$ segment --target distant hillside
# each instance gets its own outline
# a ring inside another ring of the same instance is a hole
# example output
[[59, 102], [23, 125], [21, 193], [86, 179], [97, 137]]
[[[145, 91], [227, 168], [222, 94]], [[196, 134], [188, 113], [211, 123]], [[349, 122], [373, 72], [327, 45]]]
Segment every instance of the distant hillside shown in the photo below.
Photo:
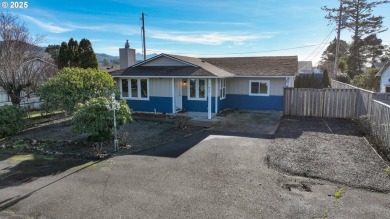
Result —
[[105, 59], [110, 62], [111, 61], [119, 60], [119, 56], [113, 56], [101, 53], [96, 53], [96, 57], [99, 63], [103, 61]]
[[[119, 56], [113, 56], [102, 53], [96, 53], [96, 56], [99, 63], [103, 62], [104, 58], [105, 59], [110, 62], [117, 61], [119, 61]], [[139, 61], [143, 61], [143, 55], [139, 53], [136, 53], [136, 60]], [[159, 54], [154, 53], [146, 56], [147, 59], [158, 55]]]
[[[136, 60], [139, 61], [143, 61], [143, 55], [140, 53], [136, 53]], [[159, 54], [153, 53], [152, 54], [146, 55], [146, 59], [148, 59], [158, 55]]]

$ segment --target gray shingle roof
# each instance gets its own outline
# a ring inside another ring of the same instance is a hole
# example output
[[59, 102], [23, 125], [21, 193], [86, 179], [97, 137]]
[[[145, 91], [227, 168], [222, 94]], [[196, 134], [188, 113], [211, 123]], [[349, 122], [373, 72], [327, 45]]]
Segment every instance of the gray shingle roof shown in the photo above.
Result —
[[379, 71], [376, 75], [376, 77], [381, 77], [382, 75], [390, 65], [390, 61], [388, 61]]
[[[170, 57], [193, 65], [195, 66], [142, 66], [142, 63], [125, 69], [120, 75], [121, 76], [156, 76], [154, 77], [163, 76], [171, 76], [175, 77], [184, 76], [201, 76], [222, 77], [245, 76], [294, 76], [298, 71], [298, 60], [297, 56], [285, 56], [263, 57], [239, 57], [217, 58], [198, 58], [167, 54], [161, 54], [160, 56]], [[146, 59], [143, 63], [148, 62]], [[120, 76], [116, 74], [115, 74], [115, 76]]]
[[268, 57], [242, 57], [220, 58], [203, 58], [201, 59], [209, 63], [225, 70], [235, 75], [240, 76], [294, 76], [298, 71], [298, 56], [270, 56]]

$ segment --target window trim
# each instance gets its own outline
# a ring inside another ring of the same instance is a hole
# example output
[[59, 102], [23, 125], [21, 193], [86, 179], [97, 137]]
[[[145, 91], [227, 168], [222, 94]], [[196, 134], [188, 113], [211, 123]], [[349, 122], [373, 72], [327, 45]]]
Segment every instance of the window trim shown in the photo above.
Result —
[[[121, 99], [136, 100], [150, 100], [150, 87], [149, 78], [122, 78], [120, 81], [120, 95]], [[147, 97], [141, 97], [141, 80], [146, 80], [147, 82]], [[131, 94], [132, 94], [131, 87], [131, 80], [137, 80], [137, 97], [132, 97]], [[123, 92], [122, 81], [123, 79], [128, 80], [128, 97], [123, 97]]]
[[[270, 80], [249, 80], [249, 96], [270, 96]], [[252, 91], [252, 83], [254, 82], [259, 83], [259, 90], [260, 88], [260, 83], [267, 83], [267, 93], [254, 93], [250, 92]]]
[[[190, 100], [200, 100], [205, 101], [207, 100], [208, 90], [207, 79], [202, 79], [204, 78], [199, 79], [195, 78], [191, 78], [186, 81], [188, 81], [187, 90], [187, 99]], [[200, 80], [204, 80], [205, 82], [205, 96], [204, 98], [200, 98], [199, 95], [200, 92], [199, 87], [199, 82]], [[191, 80], [195, 80], [195, 97], [191, 97], [190, 94], [190, 87]]]
[[[220, 100], [226, 99], [226, 78], [222, 78], [221, 80], [220, 78]], [[223, 94], [222, 90], [224, 89], [225, 93], [224, 91], [224, 95], [221, 94]]]

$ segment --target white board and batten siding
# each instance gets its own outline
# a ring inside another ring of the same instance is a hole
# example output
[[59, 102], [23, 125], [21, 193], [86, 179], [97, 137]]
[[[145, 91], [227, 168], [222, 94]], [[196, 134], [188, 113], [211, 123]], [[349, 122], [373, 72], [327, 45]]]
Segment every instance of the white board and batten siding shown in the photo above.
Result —
[[146, 63], [142, 64], [142, 66], [188, 66], [188, 64], [169, 58], [163, 56], [158, 58], [157, 58]]
[[380, 93], [386, 93], [386, 86], [390, 86], [390, 67], [388, 67], [382, 74], [380, 82]]
[[168, 78], [150, 78], [149, 81], [149, 86], [150, 96], [163, 97], [172, 97], [172, 79]]
[[226, 92], [228, 94], [249, 95], [249, 81], [252, 80], [261, 80], [270, 81], [270, 96], [283, 96], [283, 88], [286, 87], [286, 78], [277, 78], [256, 77], [252, 78], [229, 78], [227, 79]]

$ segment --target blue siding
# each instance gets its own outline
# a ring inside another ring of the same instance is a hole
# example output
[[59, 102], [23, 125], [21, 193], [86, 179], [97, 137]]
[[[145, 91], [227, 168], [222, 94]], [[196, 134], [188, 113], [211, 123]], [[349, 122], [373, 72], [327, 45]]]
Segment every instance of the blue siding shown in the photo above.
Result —
[[134, 111], [147, 112], [154, 112], [154, 109], [156, 109], [156, 112], [163, 113], [172, 113], [172, 98], [170, 97], [152, 97], [151, 95], [149, 100], [127, 100], [127, 103], [132, 110]]
[[206, 100], [188, 100], [187, 96], [183, 96], [183, 109], [187, 111], [198, 112], [208, 112], [208, 101]]
[[240, 95], [228, 94], [226, 98], [226, 102], [225, 107], [228, 108], [234, 108], [252, 110], [283, 110], [283, 96], [258, 96]]
[[[218, 100], [218, 111], [221, 111], [226, 108], [233, 108], [253, 110], [283, 110], [283, 96], [257, 96], [241, 95], [227, 94], [226, 98], [222, 100]], [[128, 105], [133, 111], [148, 112], [154, 112], [154, 108], [159, 113], [172, 113], [172, 97], [150, 97], [150, 100], [127, 100]], [[208, 108], [208, 100], [188, 100], [187, 96], [183, 96], [183, 109], [188, 111], [197, 112], [207, 112]], [[212, 112], [215, 113], [215, 97], [212, 97]]]
[[218, 112], [219, 112], [226, 108], [226, 104], [227, 100], [226, 98], [221, 100], [220, 99], [218, 96]]

